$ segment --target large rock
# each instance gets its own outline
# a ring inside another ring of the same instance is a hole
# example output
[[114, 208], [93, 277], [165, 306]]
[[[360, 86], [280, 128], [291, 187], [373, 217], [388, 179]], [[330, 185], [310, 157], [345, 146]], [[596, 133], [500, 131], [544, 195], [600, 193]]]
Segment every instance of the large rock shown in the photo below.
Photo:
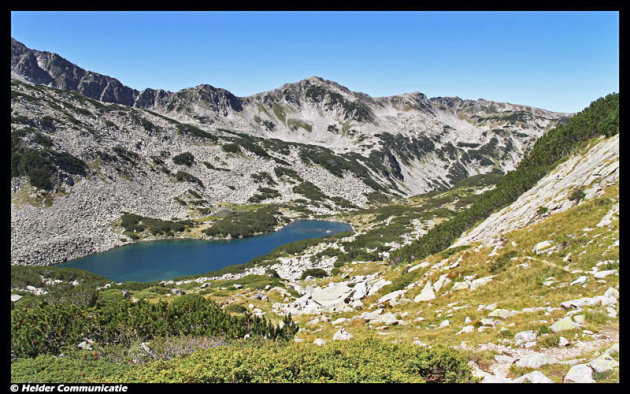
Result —
[[524, 343], [535, 341], [537, 337], [537, 335], [534, 331], [530, 330], [526, 331], [524, 331], [520, 332], [515, 335], [515, 346], [518, 346]]
[[414, 299], [415, 302], [428, 301], [436, 299], [431, 282], [428, 282], [424, 287], [420, 294], [417, 295]]
[[455, 335], [458, 335], [466, 333], [470, 333], [474, 331], [474, 326], [470, 325], [466, 326], [465, 326]]
[[611, 287], [605, 292], [604, 297], [611, 298], [619, 299], [619, 291]]
[[368, 296], [371, 296], [375, 294], [383, 287], [392, 283], [390, 281], [383, 279], [379, 279], [379, 280], [373, 283], [369, 286]]
[[353, 320], [356, 319], [363, 319], [367, 322], [377, 318], [382, 312], [383, 311], [382, 307], [371, 312], [364, 312], [361, 314], [352, 318]]
[[576, 309], [581, 308], [585, 306], [589, 306], [597, 304], [597, 300], [593, 298], [583, 297], [583, 298], [565, 301], [560, 304], [562, 308], [567, 309]]
[[434, 284], [433, 287], [435, 292], [439, 292], [439, 290], [451, 281], [448, 277], [447, 278], [448, 274], [445, 274], [441, 276], [440, 277]]
[[581, 284], [585, 283], [588, 278], [585, 276], [580, 276], [579, 278], [570, 283], [571, 286], [579, 284]]
[[464, 281], [462, 282], [457, 282], [453, 284], [452, 289], [454, 291], [469, 289], [470, 287], [469, 283]]
[[394, 325], [399, 324], [399, 321], [393, 313], [389, 312], [375, 317], [370, 321], [371, 324], [378, 325], [382, 324], [387, 325]]
[[607, 271], [602, 271], [594, 273], [593, 276], [597, 279], [602, 279], [610, 275], [616, 274], [619, 272], [616, 270], [605, 270]]
[[327, 287], [323, 288], [316, 287], [314, 288], [307, 287], [304, 291], [304, 295], [291, 303], [274, 305], [274, 309], [279, 309], [285, 313], [290, 313], [293, 315], [308, 314], [326, 312], [348, 312], [354, 309], [345, 302], [351, 300], [350, 296], [353, 290], [352, 288], [348, 287], [346, 282], [335, 283], [331, 282]]
[[564, 383], [595, 383], [595, 380], [593, 378], [593, 369], [589, 365], [585, 364], [579, 364], [571, 367], [567, 374], [565, 375], [564, 379]]
[[493, 319], [487, 318], [483, 318], [485, 319], [481, 319], [481, 322], [484, 327], [495, 327], [495, 322]]
[[550, 329], [555, 333], [574, 329], [578, 328], [578, 325], [572, 321], [570, 317], [566, 317], [564, 318], [559, 320], [553, 324], [551, 325]]
[[615, 343], [608, 349], [603, 353], [609, 355], [612, 353], [619, 353], [619, 343]]
[[315, 339], [313, 343], [318, 346], [322, 346], [326, 345], [326, 341], [320, 338], [316, 338], [318, 339]]
[[360, 282], [355, 285], [353, 289], [352, 298], [354, 300], [360, 300], [367, 296], [368, 292], [368, 287], [366, 283], [364, 282]]
[[333, 340], [337, 341], [342, 340], [346, 341], [351, 339], [353, 337], [350, 333], [346, 332], [345, 328], [341, 327], [333, 336]]
[[480, 287], [485, 285], [491, 281], [494, 276], [494, 275], [490, 276], [489, 276], [473, 280], [470, 284], [470, 290], [475, 290]]
[[551, 364], [556, 364], [559, 362], [556, 358], [540, 353], [535, 353], [524, 356], [515, 363], [516, 366], [528, 368], [537, 369], [544, 365]]
[[591, 361], [589, 365], [595, 372], [600, 373], [604, 373], [612, 371], [615, 368], [619, 366], [619, 362], [617, 361], [608, 354], [604, 353], [599, 357]]
[[525, 382], [534, 383], [554, 383], [553, 380], [552, 380], [539, 371], [533, 371], [518, 378], [513, 381], [516, 383], [527, 383]]
[[389, 303], [394, 300], [401, 297], [405, 294], [405, 290], [398, 290], [393, 292], [392, 292], [385, 295], [380, 298], [379, 297], [378, 303], [380, 304], [384, 304]]
[[550, 241], [543, 241], [538, 243], [533, 247], [532, 252], [536, 253], [538, 255], [547, 252], [553, 247], [553, 243]]
[[510, 311], [506, 309], [496, 309], [490, 313], [489, 316], [492, 317], [496, 317], [500, 318], [504, 320], [508, 318], [510, 315]]
[[77, 347], [83, 350], [93, 350], [90, 341], [83, 341], [77, 345]]

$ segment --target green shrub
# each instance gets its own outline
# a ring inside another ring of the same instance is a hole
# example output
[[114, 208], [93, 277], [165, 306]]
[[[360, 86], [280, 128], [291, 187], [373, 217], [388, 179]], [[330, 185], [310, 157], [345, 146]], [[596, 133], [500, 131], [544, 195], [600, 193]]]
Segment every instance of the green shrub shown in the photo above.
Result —
[[178, 133], [185, 135], [191, 135], [195, 137], [208, 139], [212, 141], [218, 141], [218, 137], [189, 124], [181, 124], [177, 124]]
[[288, 176], [286, 177], [292, 178], [300, 182], [303, 182], [303, 180], [298, 174], [296, 171], [290, 168], [284, 167], [276, 167], [275, 166], [274, 171], [277, 177], [280, 178], [283, 176]]
[[194, 156], [189, 152], [184, 152], [173, 157], [172, 159], [175, 164], [184, 165], [188, 166], [189, 168], [194, 162]]
[[85, 338], [89, 338], [101, 346], [112, 344], [130, 344], [137, 341], [149, 340], [155, 337], [186, 335], [201, 336], [215, 336], [220, 335], [232, 338], [241, 338], [245, 335], [265, 336], [274, 339], [289, 339], [296, 333], [297, 327], [288, 315], [285, 319], [283, 328], [271, 325], [266, 319], [246, 314], [242, 317], [232, 316], [224, 312], [219, 305], [196, 294], [189, 294], [178, 297], [170, 304], [165, 302], [151, 303], [141, 300], [134, 302], [126, 298], [101, 306], [88, 307], [75, 305], [64, 302], [54, 305], [44, 304], [32, 309], [23, 308], [13, 310], [11, 317], [11, 352], [16, 357], [34, 357], [41, 354], [54, 354], [73, 349]]
[[590, 323], [598, 324], [602, 325], [607, 323], [609, 319], [609, 318], [606, 314], [596, 310], [588, 310], [586, 311], [585, 312], [585, 320]]
[[216, 167], [211, 164], [212, 163], [206, 162], [204, 161], [203, 163], [207, 168], [211, 170], [224, 171], [229, 172], [230, 170], [231, 169]]
[[558, 335], [554, 335], [546, 334], [542, 336], [537, 341], [540, 346], [547, 348], [557, 347], [559, 343], [559, 340], [560, 336]]
[[312, 126], [309, 124], [301, 120], [295, 119], [288, 119], [287, 122], [288, 127], [293, 131], [297, 131], [300, 127], [301, 128], [309, 132], [312, 132]]
[[222, 309], [226, 312], [231, 313], [242, 314], [247, 313], [248, 309], [241, 305], [237, 304], [231, 304]]
[[250, 237], [259, 234], [273, 231], [279, 223], [279, 218], [282, 214], [273, 206], [266, 206], [253, 211], [249, 211], [233, 212], [227, 217], [221, 219], [214, 223], [208, 228], [202, 231], [207, 235], [212, 236]]
[[193, 175], [183, 171], [178, 171], [175, 176], [177, 180], [177, 181], [182, 181], [194, 183], [198, 184], [200, 187], [205, 188], [205, 187], [202, 181]]
[[407, 344], [394, 344], [374, 339], [367, 339], [344, 342], [333, 342], [323, 347], [301, 344], [289, 344], [259, 343], [237, 347], [227, 346], [206, 350], [169, 361], [147, 363], [132, 369], [118, 379], [127, 382], [176, 382], [199, 383], [345, 383], [417, 382], [450, 383], [472, 382], [472, 376], [465, 357], [455, 350], [439, 347], [430, 349]]
[[309, 181], [305, 181], [300, 184], [293, 187], [292, 190], [295, 193], [301, 194], [306, 198], [313, 201], [324, 201], [328, 199], [328, 196], [321, 191], [318, 187]]
[[116, 146], [112, 148], [112, 149], [116, 155], [118, 155], [122, 160], [132, 164], [136, 164], [140, 161], [140, 157], [137, 153], [133, 152], [130, 151], [120, 146]]
[[229, 153], [236, 153], [240, 152], [239, 146], [236, 144], [233, 143], [223, 144], [222, 149], [223, 151]]
[[569, 197], [569, 200], [574, 201], [577, 203], [578, 203], [583, 199], [584, 199], [586, 195], [583, 190], [579, 189], [574, 189]]
[[43, 151], [34, 150], [22, 147], [20, 140], [14, 141], [12, 137], [11, 156], [11, 173], [13, 177], [22, 176], [27, 176], [31, 185], [38, 188], [46, 190], [51, 190], [53, 185], [52, 178], [56, 174], [56, 169], [52, 164], [47, 154]]
[[540, 206], [537, 210], [537, 215], [541, 216], [548, 212], [548, 208]]
[[173, 233], [179, 233], [184, 231], [190, 227], [194, 226], [194, 222], [189, 220], [173, 221], [167, 221], [154, 218], [144, 217], [140, 215], [124, 212], [121, 218], [121, 225], [124, 229], [126, 234], [141, 233], [147, 230], [154, 235], [167, 235]]
[[262, 183], [266, 182], [271, 185], [278, 185], [268, 172], [262, 171], [262, 172], [251, 174], [251, 176], [254, 181], [254, 183]]
[[277, 190], [269, 188], [263, 187], [259, 187], [258, 189], [258, 193], [250, 197], [247, 201], [251, 203], [257, 203], [264, 200], [276, 198], [281, 196], [281, 195]]
[[115, 379], [123, 374], [125, 370], [129, 370], [129, 365], [121, 363], [104, 360], [95, 359], [91, 354], [87, 355], [74, 354], [63, 357], [55, 357], [51, 355], [41, 355], [34, 358], [21, 359], [11, 362], [11, 382], [18, 383], [75, 383], [98, 382]]
[[326, 277], [329, 275], [328, 274], [325, 270], [318, 268], [314, 269], [308, 269], [302, 272], [301, 279], [300, 277], [301, 280], [305, 279], [309, 276], [316, 278], [321, 278]]

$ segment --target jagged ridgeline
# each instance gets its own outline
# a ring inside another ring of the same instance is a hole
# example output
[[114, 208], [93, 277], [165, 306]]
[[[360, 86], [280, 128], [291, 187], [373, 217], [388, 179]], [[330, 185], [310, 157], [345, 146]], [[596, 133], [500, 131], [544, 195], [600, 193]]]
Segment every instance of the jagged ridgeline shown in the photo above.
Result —
[[619, 94], [610, 94], [591, 103], [590, 106], [571, 118], [566, 124], [556, 127], [537, 140], [533, 148], [520, 163], [516, 170], [508, 172], [497, 184], [496, 188], [478, 196], [469, 208], [459, 213], [449, 220], [436, 226], [420, 239], [407, 246], [393, 252], [391, 259], [392, 263], [408, 262], [422, 258], [447, 248], [465, 231], [495, 211], [508, 205], [531, 187], [589, 139], [600, 136], [609, 137], [619, 133]]

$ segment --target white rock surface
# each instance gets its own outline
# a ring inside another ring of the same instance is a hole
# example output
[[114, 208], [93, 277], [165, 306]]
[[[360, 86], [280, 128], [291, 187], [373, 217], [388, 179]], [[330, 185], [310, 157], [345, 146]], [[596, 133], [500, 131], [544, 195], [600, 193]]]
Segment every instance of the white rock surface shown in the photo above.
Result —
[[345, 341], [349, 340], [353, 337], [350, 333], [346, 332], [345, 328], [341, 327], [333, 336], [333, 340], [338, 341]]
[[595, 380], [593, 378], [593, 369], [589, 365], [585, 364], [579, 364], [572, 366], [564, 378], [564, 383], [595, 383]]
[[515, 365], [519, 367], [523, 367], [535, 369], [539, 368], [544, 365], [553, 364], [559, 363], [556, 358], [544, 354], [538, 353], [534, 353], [525, 356], [517, 361]]
[[533, 371], [518, 378], [514, 380], [514, 383], [554, 383], [553, 380], [552, 380], [539, 371]]
[[420, 294], [417, 295], [414, 299], [415, 302], [420, 302], [433, 300], [436, 298], [433, 289], [431, 282], [427, 282]]

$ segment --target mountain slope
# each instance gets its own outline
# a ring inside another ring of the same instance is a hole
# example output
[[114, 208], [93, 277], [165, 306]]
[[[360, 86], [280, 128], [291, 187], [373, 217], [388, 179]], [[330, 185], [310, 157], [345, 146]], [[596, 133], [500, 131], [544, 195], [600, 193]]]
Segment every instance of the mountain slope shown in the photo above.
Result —
[[[12, 193], [12, 262], [20, 264], [51, 264], [111, 248], [139, 238], [154, 239], [161, 236], [200, 237], [218, 233], [211, 228], [227, 204], [272, 204], [281, 211], [272, 220], [278, 227], [293, 217], [333, 212], [434, 190], [444, 190], [470, 175], [504, 172], [514, 168], [540, 135], [552, 126], [565, 122], [566, 115], [504, 103], [443, 98], [428, 99], [419, 92], [378, 99], [354, 92], [338, 84], [315, 77], [241, 99], [224, 90], [205, 85], [176, 92], [149, 89], [139, 92], [123, 86], [115, 79], [86, 71], [55, 54], [31, 50], [12, 40]], [[178, 228], [177, 220], [200, 219], [183, 231], [135, 234], [122, 225], [125, 213], [161, 220], [164, 228]]]
[[313, 77], [248, 97], [237, 97], [225, 90], [203, 85], [174, 92], [151, 89], [139, 91], [123, 86], [115, 79], [86, 71], [55, 54], [30, 49], [12, 39], [12, 75], [34, 83], [79, 92], [92, 99], [148, 109], [178, 120], [215, 128], [225, 128], [253, 135], [327, 147], [337, 154], [359, 154], [387, 167], [385, 177], [405, 194], [414, 194], [450, 186], [464, 177], [495, 170], [504, 172], [513, 169], [523, 155], [546, 129], [566, 120], [569, 114], [560, 114], [525, 106], [481, 100], [476, 101], [447, 98], [427, 99], [421, 92], [381, 98], [372, 98], [366, 94], [354, 92], [334, 82]]

